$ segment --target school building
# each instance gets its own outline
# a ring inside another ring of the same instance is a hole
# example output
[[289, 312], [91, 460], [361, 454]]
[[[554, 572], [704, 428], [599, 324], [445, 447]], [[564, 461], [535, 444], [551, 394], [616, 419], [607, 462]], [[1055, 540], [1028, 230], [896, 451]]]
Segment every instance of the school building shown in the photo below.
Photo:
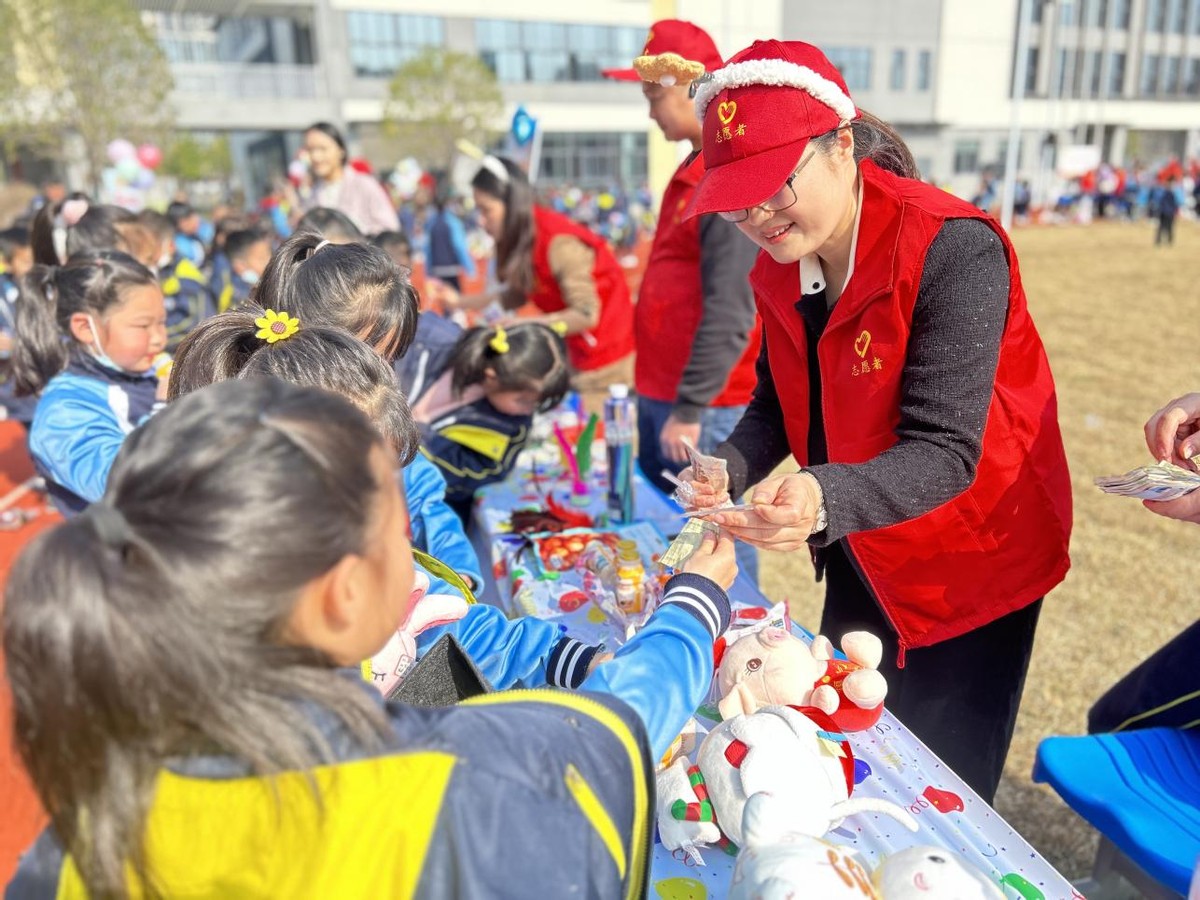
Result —
[[[523, 104], [544, 129], [540, 182], [662, 187], [681, 152], [658, 137], [636, 85], [604, 81], [601, 69], [627, 65], [642, 47], [650, 21], [669, 16], [691, 19], [709, 30], [726, 56], [762, 36], [804, 40], [820, 45], [841, 68], [858, 104], [895, 124], [910, 143], [924, 175], [970, 197], [985, 171], [1001, 169], [1012, 118], [1020, 0], [752, 0], [592, 0], [585, 4], [516, 0], [501, 4], [484, 0], [133, 0], [152, 24], [173, 67], [179, 127], [200, 134], [228, 134], [237, 171], [251, 199], [285, 171], [306, 124], [325, 119], [345, 129], [354, 151], [384, 170], [395, 163], [380, 128], [389, 80], [395, 68], [427, 44], [477, 54], [498, 75], [509, 114]], [[1137, 157], [1147, 162], [1200, 153], [1200, 0], [1026, 0], [1030, 14], [1020, 117], [1022, 137], [1018, 169], [1027, 178], [1051, 170], [1061, 147], [1094, 143], [1114, 163]]]

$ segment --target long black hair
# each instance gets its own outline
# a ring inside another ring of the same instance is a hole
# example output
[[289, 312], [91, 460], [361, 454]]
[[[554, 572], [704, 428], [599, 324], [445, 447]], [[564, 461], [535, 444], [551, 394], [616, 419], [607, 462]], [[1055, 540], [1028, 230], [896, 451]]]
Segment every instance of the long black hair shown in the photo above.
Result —
[[[894, 127], [871, 113], [860, 109], [858, 117], [850, 122], [849, 127], [854, 139], [854, 157], [856, 164], [867, 158], [881, 168], [903, 178], [920, 179], [920, 173], [910, 149]], [[815, 150], [828, 155], [834, 148], [840, 127], [813, 139]]]
[[[77, 253], [116, 250], [136, 256], [138, 242], [145, 239], [136, 215], [122, 208], [113, 205], [91, 204], [86, 195], [77, 192], [56, 204], [48, 204], [42, 207], [35, 216], [31, 228], [31, 242], [35, 264], [60, 266]], [[63, 210], [73, 204], [76, 209], [86, 204], [86, 211], [71, 223], [63, 218]]]
[[326, 324], [341, 327], [361, 338], [386, 358], [393, 359], [403, 355], [415, 336], [419, 310], [418, 297], [407, 276], [382, 249], [361, 243], [331, 244], [315, 232], [297, 232], [275, 252], [252, 293], [251, 300], [261, 308], [288, 312], [309, 325]]
[[145, 854], [145, 830], [159, 772], [171, 757], [220, 753], [243, 762], [254, 776], [304, 769], [334, 760], [330, 746], [305, 709], [312, 704], [330, 712], [369, 753], [382, 746], [387, 725], [370, 693], [334, 671], [334, 662], [315, 649], [290, 643], [285, 632], [302, 588], [352, 554], [363, 554], [383, 496], [370, 458], [381, 439], [364, 414], [333, 394], [269, 379], [224, 381], [174, 402], [127, 438], [110, 475], [104, 498], [83, 514], [37, 536], [17, 560], [5, 588], [2, 641], [13, 696], [15, 745], [60, 839], [93, 897], [126, 897], [128, 863], [147, 892], [158, 893]]
[[70, 323], [73, 314], [85, 313], [100, 319], [123, 302], [128, 288], [157, 285], [157, 280], [153, 273], [127, 254], [114, 251], [76, 254], [65, 267], [36, 265], [21, 282], [21, 301], [18, 305], [13, 353], [14, 379], [17, 394], [23, 396], [37, 393], [67, 365], [72, 347], [78, 343], [72, 335]]
[[339, 129], [330, 123], [326, 122], [317, 122], [305, 129], [305, 134], [312, 132], [319, 132], [334, 141], [339, 148], [342, 154], [342, 164], [345, 165], [349, 157], [346, 143]]
[[[536, 285], [533, 264], [534, 226], [533, 217], [534, 195], [533, 190], [523, 170], [510, 159], [494, 156], [489, 158], [472, 179], [471, 187], [505, 203], [505, 214], [502, 231], [496, 243], [496, 269], [505, 288], [500, 302], [505, 308], [516, 309], [524, 304]], [[500, 177], [500, 167], [506, 173], [506, 177]]]
[[542, 396], [538, 408], [544, 412], [558, 405], [570, 388], [570, 373], [565, 346], [561, 338], [550, 328], [539, 323], [520, 323], [507, 328], [478, 327], [467, 330], [458, 341], [451, 356], [452, 390], [457, 397], [468, 387], [483, 382], [489, 369], [493, 371], [502, 389], [518, 391], [538, 387]]
[[270, 344], [256, 336], [264, 311], [250, 305], [205, 320], [192, 330], [177, 349], [169, 383], [168, 399], [173, 400], [216, 382], [236, 378], [275, 377], [292, 384], [325, 389], [346, 399], [367, 414], [397, 455], [402, 465], [407, 465], [416, 454], [420, 436], [393, 369], [373, 349], [342, 328], [304, 325], [292, 337]]

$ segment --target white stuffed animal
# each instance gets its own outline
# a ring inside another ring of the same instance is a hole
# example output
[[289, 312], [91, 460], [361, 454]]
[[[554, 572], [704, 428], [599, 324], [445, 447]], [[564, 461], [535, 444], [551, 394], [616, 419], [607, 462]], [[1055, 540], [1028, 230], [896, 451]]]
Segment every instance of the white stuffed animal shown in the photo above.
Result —
[[720, 724], [703, 740], [697, 759], [719, 827], [734, 844], [741, 846], [744, 809], [747, 799], [757, 793], [770, 793], [788, 805], [789, 824], [791, 832], [818, 837], [837, 827], [845, 816], [858, 812], [873, 811], [893, 816], [914, 832], [918, 825], [906, 811], [892, 803], [868, 798], [849, 800], [853, 785], [853, 757], [845, 738], [832, 731], [829, 719], [823, 727], [808, 715], [784, 705], [764, 709], [752, 715], [737, 716]]
[[884, 859], [873, 874], [873, 882], [882, 900], [1003, 900], [1005, 895], [981, 873], [955, 854], [940, 848], [929, 846], [918, 846], [892, 854]]
[[856, 858], [845, 849], [810, 835], [798, 834], [791, 830], [789, 808], [776, 796], [760, 793], [747, 799], [741, 830], [744, 842], [732, 877], [728, 900], [786, 900], [798, 897], [810, 897], [828, 900], [878, 900], [868, 874]]

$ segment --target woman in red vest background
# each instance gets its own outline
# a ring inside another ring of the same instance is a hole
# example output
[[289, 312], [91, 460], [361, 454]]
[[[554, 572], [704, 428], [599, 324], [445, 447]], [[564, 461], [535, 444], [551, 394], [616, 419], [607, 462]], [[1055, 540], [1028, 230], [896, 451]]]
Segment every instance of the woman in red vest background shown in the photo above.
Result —
[[[724, 215], [762, 248], [751, 277], [765, 334], [757, 388], [745, 416], [716, 454], [728, 460], [733, 496], [754, 485], [754, 511], [719, 514], [715, 519], [737, 537], [763, 549], [794, 551], [807, 545], [827, 586], [821, 631], [835, 640], [859, 627], [883, 638], [888, 707], [989, 803], [993, 798], [1013, 731], [1042, 599], [1067, 574], [1072, 499], [1049, 364], [1027, 309], [1015, 252], [998, 223], [963, 201], [919, 181], [910, 153], [891, 128], [857, 110], [836, 67], [813, 45], [757, 41], [696, 89], [706, 169], [689, 212]], [[801, 467], [798, 473], [767, 477], [789, 453]]]
[[[511, 312], [530, 302], [543, 312], [533, 319], [563, 330], [573, 372], [572, 387], [581, 394], [588, 412], [600, 412], [610, 384], [632, 384], [634, 372], [633, 306], [623, 271], [602, 237], [554, 212], [534, 204], [532, 188], [524, 172], [511, 160], [488, 155], [472, 181], [475, 200], [485, 229], [496, 242], [496, 274], [501, 284], [500, 305]], [[436, 291], [449, 307], [482, 308], [496, 298], [491, 295], [463, 297], [443, 286]]]

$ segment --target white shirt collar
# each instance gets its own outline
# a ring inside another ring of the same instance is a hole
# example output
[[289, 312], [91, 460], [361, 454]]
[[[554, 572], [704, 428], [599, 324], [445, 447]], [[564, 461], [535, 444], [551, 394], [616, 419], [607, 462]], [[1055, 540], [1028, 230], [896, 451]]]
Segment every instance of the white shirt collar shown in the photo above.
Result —
[[[815, 252], [801, 258], [799, 268], [799, 277], [802, 297], [820, 293], [826, 289], [826, 281], [820, 260]], [[856, 212], [853, 228], [849, 265], [843, 289], [853, 275], [862, 210], [862, 180], [860, 175], [858, 182], [858, 192]]]

